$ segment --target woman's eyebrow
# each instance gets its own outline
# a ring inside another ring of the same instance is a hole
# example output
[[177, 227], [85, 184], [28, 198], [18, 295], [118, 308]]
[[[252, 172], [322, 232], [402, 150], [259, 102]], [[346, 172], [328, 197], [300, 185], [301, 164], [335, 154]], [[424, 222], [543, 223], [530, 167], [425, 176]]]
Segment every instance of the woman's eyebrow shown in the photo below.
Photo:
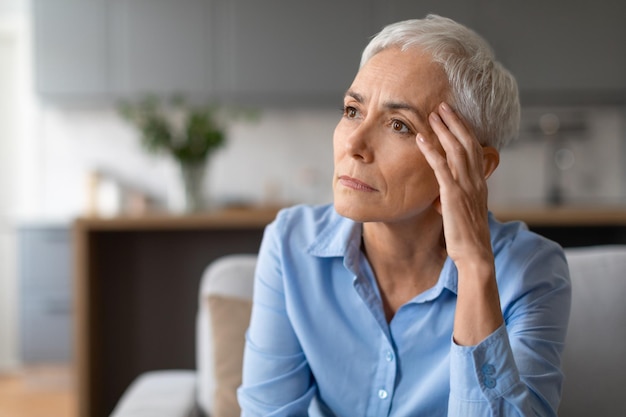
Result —
[[[407, 110], [412, 113], [420, 120], [425, 120], [427, 119], [426, 115], [422, 112], [415, 106], [403, 101], [388, 101], [382, 104], [384, 108], [390, 110]], [[364, 103], [365, 101], [364, 97], [359, 93], [352, 90], [347, 90], [344, 97], [350, 97], [359, 103]]]
[[362, 95], [352, 90], [348, 90], [345, 94], [346, 97], [351, 97], [359, 103], [364, 103], [364, 99]]
[[418, 108], [408, 103], [404, 102], [398, 102], [388, 101], [383, 104], [384, 108], [391, 110], [407, 110], [415, 114], [419, 119], [424, 120], [426, 116], [420, 112]]

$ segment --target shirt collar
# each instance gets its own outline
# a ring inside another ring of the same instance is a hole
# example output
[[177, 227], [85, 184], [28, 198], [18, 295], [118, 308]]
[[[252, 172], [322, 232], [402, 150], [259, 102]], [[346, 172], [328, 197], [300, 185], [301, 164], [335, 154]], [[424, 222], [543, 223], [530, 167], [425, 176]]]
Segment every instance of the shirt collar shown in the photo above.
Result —
[[[358, 256], [360, 251], [362, 234], [362, 224], [342, 216], [337, 213], [333, 207], [324, 222], [321, 226], [315, 239], [308, 248], [307, 251], [310, 255], [320, 257], [344, 257], [344, 265], [353, 271], [357, 271]], [[436, 298], [444, 288], [456, 294], [458, 290], [458, 275], [456, 267], [449, 256], [444, 263], [438, 282], [435, 286], [418, 296], [418, 298], [427, 299]]]
[[360, 247], [362, 232], [362, 223], [357, 223], [352, 220], [339, 215], [332, 206], [331, 209], [321, 224], [318, 232], [314, 240], [307, 249], [308, 253], [314, 256], [321, 257], [342, 257]]

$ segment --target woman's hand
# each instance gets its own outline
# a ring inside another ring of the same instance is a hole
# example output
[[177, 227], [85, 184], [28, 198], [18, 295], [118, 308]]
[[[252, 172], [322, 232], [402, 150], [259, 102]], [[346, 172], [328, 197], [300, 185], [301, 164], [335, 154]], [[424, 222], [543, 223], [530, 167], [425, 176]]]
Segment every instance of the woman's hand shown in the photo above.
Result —
[[447, 104], [441, 103], [438, 113], [431, 113], [429, 119], [431, 127], [438, 138], [441, 148], [421, 134], [417, 136], [417, 142], [430, 165], [433, 169], [440, 186], [440, 195], [441, 213], [443, 218], [447, 252], [458, 267], [481, 260], [492, 262], [491, 246], [487, 216], [487, 192], [486, 177], [495, 167], [486, 172], [484, 150], [475, 137]]
[[417, 134], [417, 142], [426, 159], [434, 171], [440, 187], [440, 203], [447, 253], [455, 263], [459, 274], [459, 286], [455, 321], [454, 336], [456, 342], [465, 345], [472, 345], [479, 342], [498, 328], [503, 322], [495, 277], [495, 269], [488, 222], [486, 179], [497, 166], [499, 161], [498, 152], [494, 148], [481, 146], [474, 135], [448, 105], [443, 103], [429, 117], [430, 124], [439, 141], [439, 145], [421, 134]]

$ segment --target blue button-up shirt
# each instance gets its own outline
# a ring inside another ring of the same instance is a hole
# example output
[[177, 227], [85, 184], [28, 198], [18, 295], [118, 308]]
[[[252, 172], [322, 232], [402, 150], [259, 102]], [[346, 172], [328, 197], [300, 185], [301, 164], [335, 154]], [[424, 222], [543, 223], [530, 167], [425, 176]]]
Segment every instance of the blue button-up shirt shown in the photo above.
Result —
[[362, 225], [338, 215], [331, 205], [313, 207], [299, 206], [281, 211], [274, 222], [267, 227], [259, 254], [255, 283], [253, 310], [245, 347], [243, 381], [238, 393], [243, 416], [343, 416], [347, 417], [416, 416], [555, 416], [560, 397], [562, 378], [560, 362], [569, 314], [571, 292], [567, 265], [561, 246], [531, 232], [520, 222], [501, 224], [490, 214], [489, 220], [496, 272], [505, 324], [475, 347], [456, 346], [452, 338], [457, 292], [457, 270], [450, 258], [446, 259], [436, 285], [400, 307], [390, 322], [386, 321], [379, 292], [373, 272], [361, 249]]

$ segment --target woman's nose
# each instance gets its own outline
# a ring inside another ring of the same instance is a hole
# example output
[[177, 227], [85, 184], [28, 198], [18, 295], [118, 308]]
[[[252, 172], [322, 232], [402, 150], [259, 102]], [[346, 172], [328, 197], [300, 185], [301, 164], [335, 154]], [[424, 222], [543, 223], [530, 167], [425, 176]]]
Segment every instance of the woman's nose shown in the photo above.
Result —
[[365, 121], [364, 121], [355, 129], [350, 132], [346, 138], [345, 143], [346, 150], [350, 156], [363, 162], [372, 162], [374, 154], [372, 146], [373, 142], [372, 138], [373, 130], [371, 126]]

